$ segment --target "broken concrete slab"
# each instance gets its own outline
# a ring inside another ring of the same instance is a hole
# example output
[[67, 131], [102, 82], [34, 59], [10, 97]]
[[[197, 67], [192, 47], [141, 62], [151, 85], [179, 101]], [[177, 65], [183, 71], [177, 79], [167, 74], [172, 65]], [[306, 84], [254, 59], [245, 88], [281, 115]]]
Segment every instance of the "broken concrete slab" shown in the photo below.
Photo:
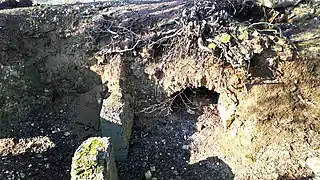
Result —
[[123, 98], [113, 94], [111, 94], [109, 98], [105, 99], [102, 104], [102, 108], [100, 112], [100, 118], [101, 126], [100, 128], [103, 136], [111, 137], [111, 140], [114, 146], [116, 160], [120, 160], [120, 161], [125, 159], [127, 155], [129, 147], [129, 142], [131, 134], [133, 122], [133, 110], [130, 106], [129, 102]]

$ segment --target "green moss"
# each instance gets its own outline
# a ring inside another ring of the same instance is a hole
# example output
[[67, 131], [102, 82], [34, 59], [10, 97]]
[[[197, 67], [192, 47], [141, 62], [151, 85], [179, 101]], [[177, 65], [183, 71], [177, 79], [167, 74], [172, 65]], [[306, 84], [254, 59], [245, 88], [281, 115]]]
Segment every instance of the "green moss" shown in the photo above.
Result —
[[245, 40], [249, 39], [249, 34], [247, 30], [246, 30], [242, 31], [242, 32], [238, 37], [239, 40]]
[[230, 118], [226, 120], [225, 125], [226, 128], [229, 128], [236, 118], [236, 114], [232, 114]]
[[220, 42], [222, 43], [226, 43], [230, 42], [231, 38], [232, 38], [231, 35], [230, 35], [227, 33], [222, 33], [219, 37]]
[[250, 164], [252, 164], [256, 161], [252, 155], [250, 154], [245, 154], [244, 157], [249, 160]]
[[99, 151], [103, 151], [104, 149], [104, 142], [98, 139], [94, 139], [91, 141], [89, 141], [85, 144], [83, 146], [77, 156], [79, 156], [79, 157], [75, 163], [76, 165], [76, 174], [80, 176], [78, 177], [81, 179], [87, 179], [87, 177], [94, 177], [94, 175], [99, 173], [103, 170], [104, 166], [99, 165], [97, 158]]

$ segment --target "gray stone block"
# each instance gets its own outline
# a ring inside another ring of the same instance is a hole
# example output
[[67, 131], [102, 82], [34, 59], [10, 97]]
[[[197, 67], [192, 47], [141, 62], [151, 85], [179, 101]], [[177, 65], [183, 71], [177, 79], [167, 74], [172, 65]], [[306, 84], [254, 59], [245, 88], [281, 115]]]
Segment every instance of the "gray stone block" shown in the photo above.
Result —
[[114, 147], [115, 155], [116, 160], [120, 161], [125, 159], [127, 155], [129, 147], [129, 143], [132, 129], [133, 119], [133, 111], [130, 106], [129, 101], [127, 101], [123, 98], [116, 95], [111, 94], [109, 98], [103, 100], [102, 107], [100, 114], [101, 131], [103, 136], [111, 137], [111, 141]]

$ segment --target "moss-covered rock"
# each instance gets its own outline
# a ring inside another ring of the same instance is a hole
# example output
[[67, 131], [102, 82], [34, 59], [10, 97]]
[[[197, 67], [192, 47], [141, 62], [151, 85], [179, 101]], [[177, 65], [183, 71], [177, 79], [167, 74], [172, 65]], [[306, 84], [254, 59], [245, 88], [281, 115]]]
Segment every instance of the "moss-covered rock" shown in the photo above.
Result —
[[92, 137], [85, 141], [79, 146], [74, 155], [72, 159], [71, 172], [71, 180], [88, 180], [90, 179], [95, 180], [117, 180], [117, 174], [114, 159], [112, 147], [109, 141], [109, 138], [105, 137]]

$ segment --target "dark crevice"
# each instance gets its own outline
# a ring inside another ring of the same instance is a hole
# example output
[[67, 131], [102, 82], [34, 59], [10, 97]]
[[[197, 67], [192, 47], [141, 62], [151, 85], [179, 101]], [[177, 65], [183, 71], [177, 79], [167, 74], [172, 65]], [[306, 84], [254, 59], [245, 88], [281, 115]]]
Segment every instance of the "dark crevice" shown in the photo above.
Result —
[[[218, 103], [219, 93], [218, 93], [214, 91], [210, 90], [204, 86], [203, 86], [196, 88], [192, 88], [188, 87], [178, 92], [174, 93], [171, 97], [171, 98], [175, 98], [171, 106], [171, 109], [175, 111], [180, 109], [191, 108], [198, 108], [197, 106], [213, 104], [217, 104]], [[196, 102], [201, 102], [201, 104], [200, 104]]]

